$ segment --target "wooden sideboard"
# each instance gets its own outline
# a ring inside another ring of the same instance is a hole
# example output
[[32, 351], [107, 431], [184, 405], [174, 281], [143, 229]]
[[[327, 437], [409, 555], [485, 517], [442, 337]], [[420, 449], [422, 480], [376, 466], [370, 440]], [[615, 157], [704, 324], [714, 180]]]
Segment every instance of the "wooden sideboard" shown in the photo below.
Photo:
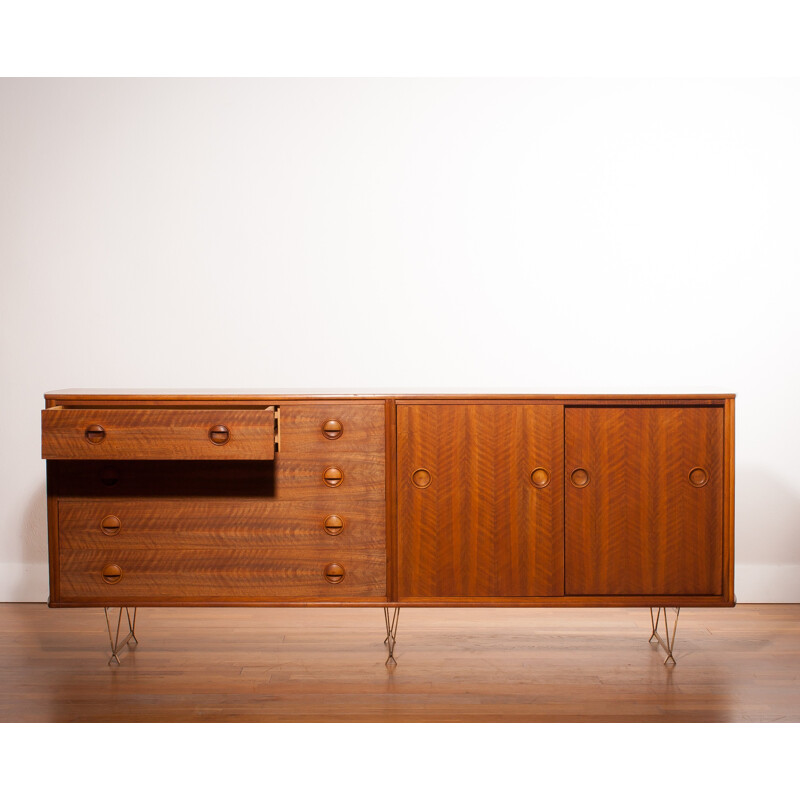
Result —
[[642, 606], [654, 608], [733, 605], [734, 395], [402, 395], [254, 393], [155, 393], [70, 390], [46, 394], [42, 422], [42, 455], [47, 461], [51, 607], [358, 605], [383, 607], [391, 652], [400, 606]]

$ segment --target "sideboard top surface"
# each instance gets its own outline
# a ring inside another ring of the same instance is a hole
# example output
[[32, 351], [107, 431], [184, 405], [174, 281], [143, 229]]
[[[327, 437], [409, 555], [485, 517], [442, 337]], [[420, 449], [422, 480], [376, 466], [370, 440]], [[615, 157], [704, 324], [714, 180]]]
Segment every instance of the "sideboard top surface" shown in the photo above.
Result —
[[621, 393], [553, 394], [538, 394], [513, 391], [509, 392], [463, 391], [415, 391], [405, 390], [397, 391], [373, 389], [348, 391], [339, 389], [301, 389], [128, 389], [69, 388], [47, 392], [44, 396], [47, 401], [77, 401], [83, 399], [125, 401], [141, 400], [156, 401], [206, 401], [234, 399], [256, 402], [273, 402], [277, 400], [326, 399], [365, 399], [384, 400], [388, 399], [407, 400], [444, 399], [463, 400], [472, 398], [499, 400], [563, 401], [611, 401], [618, 400], [648, 402], [658, 401], [677, 402], [720, 402], [736, 397], [733, 393], [720, 394], [676, 393], [635, 394]]

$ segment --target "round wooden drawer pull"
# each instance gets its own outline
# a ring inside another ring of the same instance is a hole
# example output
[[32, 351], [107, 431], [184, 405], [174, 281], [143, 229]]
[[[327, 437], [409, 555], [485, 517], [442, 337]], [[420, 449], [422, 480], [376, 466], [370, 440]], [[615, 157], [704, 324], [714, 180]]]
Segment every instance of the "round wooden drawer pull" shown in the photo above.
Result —
[[343, 426], [341, 422], [334, 419], [332, 419], [325, 422], [322, 427], [322, 432], [325, 438], [332, 440], [339, 438], [343, 432]]
[[577, 469], [573, 470], [570, 477], [572, 484], [578, 488], [582, 488], [588, 485], [590, 479], [587, 470], [578, 467]]
[[103, 567], [102, 572], [102, 577], [105, 582], [109, 584], [115, 584], [122, 580], [123, 575], [122, 570], [117, 564], [110, 564]]
[[694, 487], [699, 488], [707, 484], [708, 482], [708, 474], [702, 467], [696, 467], [691, 470], [688, 476], [689, 481]]
[[109, 467], [105, 467], [100, 471], [99, 476], [101, 482], [106, 486], [112, 486], [119, 482], [119, 473], [115, 468]]
[[92, 424], [87, 427], [85, 431], [85, 437], [88, 442], [94, 444], [99, 444], [104, 440], [106, 433], [104, 428], [98, 424]]
[[323, 474], [323, 480], [326, 485], [330, 487], [335, 487], [341, 484], [344, 478], [343, 471], [337, 467], [327, 467]]
[[344, 520], [338, 515], [333, 514], [326, 517], [323, 522], [323, 527], [327, 533], [334, 536], [340, 534], [344, 526]]
[[550, 473], [545, 468], [538, 467], [531, 472], [530, 479], [533, 485], [538, 488], [545, 488], [550, 482]]
[[417, 469], [412, 473], [411, 478], [413, 485], [417, 488], [423, 489], [429, 486], [432, 480], [431, 473], [425, 469]]
[[107, 515], [102, 520], [100, 524], [101, 529], [104, 534], [111, 536], [118, 534], [121, 527], [120, 519], [114, 515]]
[[214, 445], [224, 445], [229, 441], [230, 435], [229, 429], [223, 425], [216, 425], [209, 430], [209, 438]]
[[345, 570], [341, 565], [334, 563], [330, 563], [325, 566], [324, 571], [324, 577], [329, 583], [336, 584], [340, 583], [344, 580], [345, 574]]

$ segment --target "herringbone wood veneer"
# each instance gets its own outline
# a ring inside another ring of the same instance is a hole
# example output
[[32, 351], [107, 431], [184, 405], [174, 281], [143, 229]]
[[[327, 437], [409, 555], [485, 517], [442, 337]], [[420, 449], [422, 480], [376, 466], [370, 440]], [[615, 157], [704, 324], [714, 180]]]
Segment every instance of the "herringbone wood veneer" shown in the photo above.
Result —
[[[720, 595], [722, 591], [723, 461], [723, 408], [566, 408], [565, 415], [566, 500], [565, 541], [567, 595], [638, 595], [659, 594]], [[708, 474], [707, 484], [696, 488], [689, 480], [689, 473], [698, 466]], [[569, 480], [573, 469], [587, 470], [590, 483], [578, 488]]]
[[[398, 406], [398, 488], [399, 598], [556, 596], [563, 595], [563, 407], [556, 405], [418, 404]], [[416, 469], [428, 469], [433, 479], [427, 488], [415, 488], [410, 477]], [[547, 469], [552, 480], [541, 489], [531, 484], [530, 475], [535, 468]]]

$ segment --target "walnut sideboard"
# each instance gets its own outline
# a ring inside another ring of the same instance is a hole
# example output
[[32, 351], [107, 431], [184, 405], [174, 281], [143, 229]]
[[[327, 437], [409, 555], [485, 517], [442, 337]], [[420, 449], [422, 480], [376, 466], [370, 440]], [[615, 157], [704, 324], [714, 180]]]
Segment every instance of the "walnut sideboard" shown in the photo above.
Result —
[[[46, 394], [42, 420], [42, 457], [47, 460], [50, 607], [104, 607], [114, 663], [123, 644], [134, 643], [136, 606], [369, 606], [383, 608], [391, 664], [401, 606], [638, 606], [651, 609], [652, 639], [664, 645], [670, 662], [680, 606], [733, 606], [734, 395], [420, 395], [248, 393], [153, 393], [69, 390]], [[667, 626], [667, 608], [675, 609], [672, 630]], [[108, 613], [119, 608], [116, 624]]]

